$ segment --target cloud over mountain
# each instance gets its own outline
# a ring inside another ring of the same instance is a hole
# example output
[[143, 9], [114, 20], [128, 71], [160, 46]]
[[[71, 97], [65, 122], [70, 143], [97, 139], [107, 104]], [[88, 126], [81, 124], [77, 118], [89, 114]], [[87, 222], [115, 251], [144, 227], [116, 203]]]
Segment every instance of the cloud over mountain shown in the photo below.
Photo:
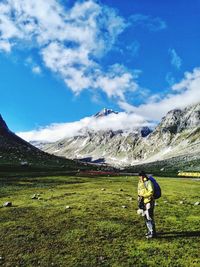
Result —
[[20, 137], [28, 141], [47, 141], [52, 142], [67, 137], [72, 137], [79, 134], [79, 135], [84, 134], [85, 130], [97, 131], [114, 130], [112, 131], [123, 130], [130, 130], [134, 131], [136, 129], [140, 127], [147, 126], [152, 126], [152, 124], [148, 122], [141, 116], [134, 114], [130, 114], [123, 112], [117, 113], [118, 114], [113, 113], [107, 116], [99, 117], [90, 116], [92, 117], [86, 117], [78, 121], [67, 123], [52, 124], [40, 129], [27, 132], [21, 132], [17, 133]]
[[200, 103], [200, 68], [196, 68], [191, 72], [186, 72], [183, 79], [179, 83], [172, 85], [171, 92], [166, 95], [162, 97], [158, 95], [155, 96], [155, 99], [151, 98], [145, 103], [138, 106], [131, 105], [126, 102], [120, 101], [119, 104], [121, 108], [129, 112], [134, 112], [139, 115], [149, 119], [158, 120], [163, 116], [170, 110], [177, 108], [183, 108], [193, 104]]

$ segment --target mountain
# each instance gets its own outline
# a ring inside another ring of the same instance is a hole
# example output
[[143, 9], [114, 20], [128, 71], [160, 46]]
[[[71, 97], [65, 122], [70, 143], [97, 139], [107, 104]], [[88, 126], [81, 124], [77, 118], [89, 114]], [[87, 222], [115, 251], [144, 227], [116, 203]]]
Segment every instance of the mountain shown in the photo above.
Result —
[[111, 114], [118, 114], [118, 112], [111, 110], [113, 109], [108, 109], [104, 108], [103, 110], [95, 114], [94, 117], [99, 118], [99, 117], [103, 117], [107, 116]]
[[0, 134], [2, 134], [9, 131], [7, 124], [6, 124], [1, 115], [0, 113]]
[[191, 106], [181, 110], [176, 109], [168, 112], [166, 116], [162, 119], [160, 123], [148, 137], [147, 140], [143, 140], [140, 145], [140, 148], [143, 150], [141, 155], [144, 160], [148, 162], [157, 160], [162, 159], [167, 159], [175, 156], [192, 155], [197, 155], [200, 151], [200, 104], [196, 104], [198, 105]]
[[[182, 110], [178, 109], [169, 111], [153, 131], [151, 131], [148, 127], [144, 127], [141, 129], [136, 129], [134, 132], [120, 131], [87, 131], [83, 134], [75, 136], [71, 138], [66, 138], [57, 142], [45, 145], [41, 148], [46, 152], [65, 157], [105, 163], [116, 166], [127, 166], [141, 164], [145, 164], [177, 157], [187, 157], [187, 160], [191, 159], [196, 160], [200, 159], [200, 102], [199, 104], [188, 107]], [[96, 114], [95, 116], [109, 116], [113, 111], [108, 112], [105, 110]]]
[[15, 170], [62, 170], [60, 169], [67, 170], [74, 170], [78, 168], [85, 168], [83, 164], [62, 158], [51, 155], [45, 152], [40, 150], [22, 139], [16, 135], [11, 131], [9, 129], [6, 123], [0, 114], [0, 171]]

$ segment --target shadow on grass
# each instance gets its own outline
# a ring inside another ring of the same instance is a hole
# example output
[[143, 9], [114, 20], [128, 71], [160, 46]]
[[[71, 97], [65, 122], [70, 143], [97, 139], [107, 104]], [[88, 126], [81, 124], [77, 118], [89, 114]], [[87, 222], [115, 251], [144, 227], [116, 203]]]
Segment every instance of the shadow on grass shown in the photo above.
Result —
[[158, 235], [159, 240], [161, 238], [169, 239], [173, 238], [186, 237], [200, 237], [200, 231], [181, 231], [183, 232], [176, 231], [173, 231], [169, 232], [159, 232], [157, 233]]

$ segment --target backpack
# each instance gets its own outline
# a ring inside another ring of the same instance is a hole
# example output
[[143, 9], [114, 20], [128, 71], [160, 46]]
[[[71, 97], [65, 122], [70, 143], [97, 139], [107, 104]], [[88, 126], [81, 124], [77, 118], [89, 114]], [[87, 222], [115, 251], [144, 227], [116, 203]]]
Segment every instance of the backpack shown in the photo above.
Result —
[[148, 177], [149, 179], [153, 184], [154, 188], [154, 199], [157, 199], [161, 197], [161, 189], [159, 185], [155, 179], [156, 178], [154, 178], [151, 176]]

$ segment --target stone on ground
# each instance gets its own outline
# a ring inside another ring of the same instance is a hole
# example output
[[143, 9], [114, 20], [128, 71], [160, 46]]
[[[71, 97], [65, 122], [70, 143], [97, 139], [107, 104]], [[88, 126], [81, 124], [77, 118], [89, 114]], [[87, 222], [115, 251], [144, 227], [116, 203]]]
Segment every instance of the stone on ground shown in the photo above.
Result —
[[5, 202], [3, 205], [3, 207], [11, 207], [12, 206], [12, 202]]

